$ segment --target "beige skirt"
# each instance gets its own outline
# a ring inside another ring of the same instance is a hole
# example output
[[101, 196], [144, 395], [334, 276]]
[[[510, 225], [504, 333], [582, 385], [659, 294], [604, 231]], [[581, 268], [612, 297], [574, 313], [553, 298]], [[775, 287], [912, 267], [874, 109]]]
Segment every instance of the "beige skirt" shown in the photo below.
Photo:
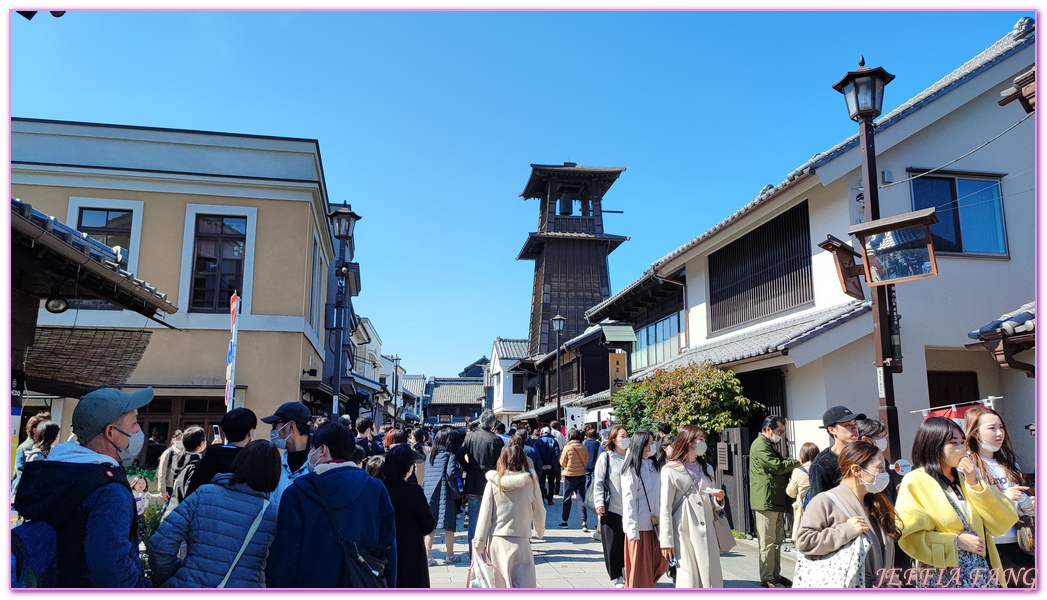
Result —
[[494, 568], [495, 588], [537, 588], [535, 565], [529, 537], [503, 537], [495, 535], [492, 539], [488, 552]]

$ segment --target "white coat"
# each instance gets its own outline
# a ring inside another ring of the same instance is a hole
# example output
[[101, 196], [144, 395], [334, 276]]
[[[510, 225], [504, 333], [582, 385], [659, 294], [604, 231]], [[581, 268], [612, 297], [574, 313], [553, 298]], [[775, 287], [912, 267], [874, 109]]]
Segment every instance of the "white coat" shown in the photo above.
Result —
[[661, 482], [659, 541], [662, 548], [673, 548], [678, 563], [676, 581], [676, 588], [723, 588], [719, 546], [713, 525], [714, 513], [712, 500], [702, 490], [714, 486], [711, 471], [695, 483], [681, 462], [669, 461], [662, 469], [660, 475]]
[[623, 469], [621, 478], [623, 495], [623, 530], [629, 540], [638, 541], [640, 531], [653, 531], [652, 518], [658, 519], [660, 492], [660, 480], [651, 460], [645, 458], [642, 463], [640, 476], [628, 468]]

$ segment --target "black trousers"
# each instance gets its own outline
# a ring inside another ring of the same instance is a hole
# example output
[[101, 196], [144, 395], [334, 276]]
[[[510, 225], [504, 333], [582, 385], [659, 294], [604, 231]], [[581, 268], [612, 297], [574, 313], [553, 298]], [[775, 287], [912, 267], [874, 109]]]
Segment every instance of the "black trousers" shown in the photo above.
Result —
[[543, 470], [539, 476], [539, 487], [542, 492], [543, 498], [547, 501], [552, 501], [556, 492], [560, 489], [561, 471], [558, 466], [549, 469]]
[[606, 511], [600, 518], [600, 531], [604, 555], [605, 566], [610, 579], [614, 580], [624, 575], [624, 548], [625, 534], [623, 528], [623, 520], [621, 515]]
[[1000, 577], [1002, 586], [1005, 576], [1007, 581], [1007, 587], [1020, 588], [1030, 588], [1036, 583], [1035, 562], [1035, 557], [1027, 554], [1022, 550], [1017, 543], [1009, 543], [1005, 544], [997, 544], [996, 547], [999, 553], [1003, 572]]
[[585, 475], [579, 476], [568, 476], [564, 478], [565, 482], [565, 487], [563, 497], [562, 521], [567, 522], [570, 512], [572, 501], [572, 496], [577, 494], [579, 503], [581, 507], [581, 514], [583, 523], [587, 522], [587, 512], [585, 506]]

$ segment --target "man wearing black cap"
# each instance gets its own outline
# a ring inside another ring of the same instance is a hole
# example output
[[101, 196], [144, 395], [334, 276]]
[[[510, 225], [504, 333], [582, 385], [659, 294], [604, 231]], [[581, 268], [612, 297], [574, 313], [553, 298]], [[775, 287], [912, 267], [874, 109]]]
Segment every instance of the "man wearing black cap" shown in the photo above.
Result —
[[138, 552], [139, 543], [135, 503], [124, 469], [141, 451], [145, 438], [137, 419], [137, 411], [153, 399], [153, 389], [147, 388], [130, 394], [110, 387], [91, 392], [80, 399], [72, 415], [72, 429], [78, 440], [59, 444], [52, 449], [47, 459], [26, 464], [15, 502], [17, 513], [31, 521], [40, 521], [52, 526], [56, 536], [57, 568], [57, 587], [110, 588], [149, 587]]
[[831, 489], [839, 485], [841, 477], [838, 460], [839, 454], [847, 444], [860, 439], [856, 421], [867, 418], [865, 414], [854, 414], [847, 408], [843, 406], [834, 406], [824, 413], [822, 428], [827, 430], [833, 442], [831, 446], [821, 451], [813, 460], [809, 469], [810, 489], [808, 499], [814, 498], [818, 493]]
[[260, 419], [265, 423], [271, 425], [270, 439], [277, 448], [286, 450], [282, 457], [282, 467], [280, 481], [275, 491], [270, 496], [270, 500], [277, 505], [283, 493], [296, 478], [310, 472], [306, 460], [310, 442], [310, 422], [312, 417], [308, 408], [300, 402], [288, 402], [281, 405], [273, 415]]

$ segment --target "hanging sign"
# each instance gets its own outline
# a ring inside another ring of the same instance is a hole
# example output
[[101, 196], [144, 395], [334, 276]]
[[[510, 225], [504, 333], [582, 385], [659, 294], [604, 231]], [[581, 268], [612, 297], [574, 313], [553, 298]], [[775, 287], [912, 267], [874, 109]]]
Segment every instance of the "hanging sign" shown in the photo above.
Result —
[[626, 355], [623, 353], [609, 353], [609, 390], [612, 396], [616, 392], [623, 388], [627, 380], [626, 365]]

